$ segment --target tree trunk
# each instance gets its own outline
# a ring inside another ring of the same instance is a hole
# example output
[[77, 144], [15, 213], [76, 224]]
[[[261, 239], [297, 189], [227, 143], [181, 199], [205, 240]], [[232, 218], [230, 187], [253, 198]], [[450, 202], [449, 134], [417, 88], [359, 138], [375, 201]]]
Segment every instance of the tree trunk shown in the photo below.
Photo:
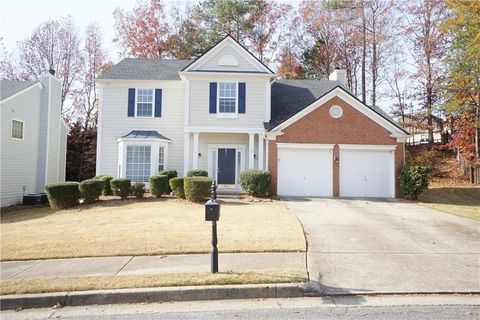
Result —
[[363, 35], [362, 44], [362, 51], [361, 72], [361, 77], [362, 85], [361, 83], [362, 91], [362, 102], [366, 104], [366, 50], [366, 24], [365, 11], [363, 1], [362, 3], [362, 37]]

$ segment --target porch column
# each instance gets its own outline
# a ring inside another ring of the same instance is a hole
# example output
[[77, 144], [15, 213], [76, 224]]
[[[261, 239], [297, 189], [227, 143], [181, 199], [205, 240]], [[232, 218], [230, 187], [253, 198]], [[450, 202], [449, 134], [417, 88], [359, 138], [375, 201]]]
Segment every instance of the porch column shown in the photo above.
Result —
[[194, 132], [193, 149], [193, 156], [192, 154], [193, 163], [192, 168], [194, 169], [198, 169], [198, 152], [199, 136], [199, 132]]
[[254, 133], [249, 133], [249, 142], [248, 149], [249, 161], [248, 165], [249, 169], [253, 169], [254, 167]]
[[184, 170], [183, 174], [185, 177], [189, 169], [189, 155], [190, 155], [189, 151], [190, 147], [189, 148], [190, 140], [190, 134], [189, 132], [185, 132], [184, 135]]
[[264, 134], [260, 133], [258, 135], [258, 169], [264, 170]]

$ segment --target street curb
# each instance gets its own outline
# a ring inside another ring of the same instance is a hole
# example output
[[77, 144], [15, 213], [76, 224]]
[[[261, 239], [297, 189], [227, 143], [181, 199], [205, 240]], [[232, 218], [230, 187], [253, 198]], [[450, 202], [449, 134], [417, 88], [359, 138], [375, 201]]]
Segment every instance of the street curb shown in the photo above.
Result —
[[211, 300], [234, 299], [265, 298], [276, 298], [299, 297], [315, 295], [315, 292], [308, 292], [309, 290], [304, 283], [293, 283], [289, 284], [236, 285], [197, 286], [181, 287], [143, 288], [127, 289], [82, 291], [64, 292], [33, 294], [6, 295], [0, 296], [0, 310], [40, 308], [51, 307], [57, 304], [64, 306], [76, 306], [110, 304], [141, 303], [180, 301]]

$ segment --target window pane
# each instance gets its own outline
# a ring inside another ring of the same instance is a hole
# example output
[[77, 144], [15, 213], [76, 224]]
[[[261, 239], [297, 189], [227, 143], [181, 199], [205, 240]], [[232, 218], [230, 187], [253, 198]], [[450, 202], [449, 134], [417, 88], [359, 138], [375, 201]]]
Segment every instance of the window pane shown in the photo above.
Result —
[[164, 147], [162, 146], [163, 147], [159, 147], [159, 154], [158, 167], [158, 171], [164, 170], [164, 162], [165, 160]]
[[235, 99], [229, 98], [220, 98], [219, 103], [220, 106], [219, 111], [225, 113], [235, 113], [235, 107], [236, 103]]
[[221, 82], [219, 86], [220, 86], [219, 99], [219, 113], [236, 113], [236, 102], [237, 96], [236, 87], [236, 83], [230, 82]]
[[127, 146], [127, 154], [126, 173], [126, 177], [133, 182], [147, 182], [150, 175], [151, 151], [151, 146], [135, 146]]
[[19, 139], [23, 139], [23, 122], [14, 120], [12, 120], [12, 138]]
[[137, 89], [137, 116], [144, 117], [151, 117], [153, 114], [153, 89]]

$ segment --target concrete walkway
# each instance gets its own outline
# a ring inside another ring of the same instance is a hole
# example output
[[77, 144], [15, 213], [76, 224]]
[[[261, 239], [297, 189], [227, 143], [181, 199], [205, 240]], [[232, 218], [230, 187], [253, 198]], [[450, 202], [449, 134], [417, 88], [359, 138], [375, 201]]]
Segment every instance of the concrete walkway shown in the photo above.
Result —
[[292, 198], [284, 199], [287, 206], [295, 213], [302, 224], [308, 241], [307, 261], [310, 280], [325, 293], [348, 293], [405, 292], [480, 292], [480, 223], [413, 204], [394, 200], [356, 199], [321, 199]]
[[[173, 273], [210, 272], [210, 254], [187, 254], [183, 255], [143, 256], [96, 257], [90, 258], [56, 259], [0, 262], [0, 275], [2, 280], [27, 279], [41, 277], [76, 276], [134, 275], [149, 275]], [[306, 265], [304, 252], [302, 253], [219, 253], [219, 271], [250, 271], [276, 269], [305, 270]]]

